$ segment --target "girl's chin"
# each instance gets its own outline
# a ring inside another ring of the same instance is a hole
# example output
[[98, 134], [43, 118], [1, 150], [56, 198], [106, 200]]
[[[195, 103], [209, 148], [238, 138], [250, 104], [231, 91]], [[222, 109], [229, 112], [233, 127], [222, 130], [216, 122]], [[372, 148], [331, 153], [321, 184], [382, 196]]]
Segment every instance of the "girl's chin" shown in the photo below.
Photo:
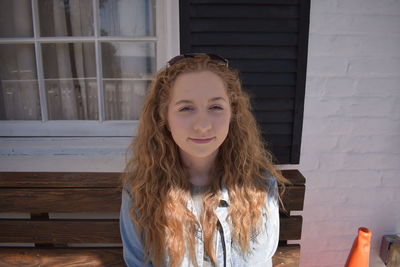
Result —
[[215, 155], [218, 151], [218, 149], [214, 149], [214, 150], [201, 151], [197, 150], [184, 150], [182, 151], [184, 156], [188, 156], [193, 158], [204, 159], [210, 157], [215, 156]]

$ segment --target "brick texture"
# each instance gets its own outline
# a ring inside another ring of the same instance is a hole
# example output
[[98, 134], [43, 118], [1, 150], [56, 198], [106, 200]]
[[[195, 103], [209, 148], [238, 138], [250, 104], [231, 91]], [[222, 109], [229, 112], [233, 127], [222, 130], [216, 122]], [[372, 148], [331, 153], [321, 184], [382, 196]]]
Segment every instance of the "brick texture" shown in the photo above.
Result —
[[379, 249], [382, 235], [400, 233], [400, 31], [400, 0], [316, 0], [311, 2], [309, 53], [301, 156], [299, 168], [308, 180], [303, 215], [304, 220], [301, 244], [301, 267], [343, 267], [359, 226], [369, 227], [373, 234], [370, 267], [384, 267], [383, 262], [379, 258]]

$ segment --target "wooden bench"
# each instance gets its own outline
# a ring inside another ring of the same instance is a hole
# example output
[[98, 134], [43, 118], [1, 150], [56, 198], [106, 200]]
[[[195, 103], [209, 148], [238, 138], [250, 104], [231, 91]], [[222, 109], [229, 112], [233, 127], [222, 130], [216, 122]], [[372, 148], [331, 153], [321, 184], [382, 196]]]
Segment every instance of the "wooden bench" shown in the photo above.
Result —
[[[119, 229], [118, 216], [120, 207], [121, 193], [119, 186], [119, 173], [55, 173], [33, 172], [0, 172], [0, 267], [27, 266], [75, 266], [124, 266]], [[300, 245], [287, 245], [287, 240], [299, 240], [301, 236], [302, 216], [290, 216], [290, 211], [297, 210], [302, 210], [305, 190], [305, 178], [296, 170], [287, 170], [282, 173], [294, 184], [287, 188], [286, 195], [284, 202], [289, 214], [281, 213], [281, 221], [280, 244], [278, 250], [273, 259], [275, 266], [298, 266], [299, 262]]]

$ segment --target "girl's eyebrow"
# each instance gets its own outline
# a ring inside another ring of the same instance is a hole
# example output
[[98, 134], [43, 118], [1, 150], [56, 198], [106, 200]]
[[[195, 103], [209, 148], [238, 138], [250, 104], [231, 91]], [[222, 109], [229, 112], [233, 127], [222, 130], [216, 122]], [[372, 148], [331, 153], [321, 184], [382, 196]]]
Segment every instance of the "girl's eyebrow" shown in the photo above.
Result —
[[[215, 98], [211, 98], [208, 102], [216, 102], [214, 101], [222, 100], [226, 102], [225, 98], [221, 97], [213, 97]], [[180, 100], [175, 103], [175, 105], [178, 105], [184, 103], [192, 103], [194, 102], [190, 100], [186, 100], [184, 99], [185, 100]]]

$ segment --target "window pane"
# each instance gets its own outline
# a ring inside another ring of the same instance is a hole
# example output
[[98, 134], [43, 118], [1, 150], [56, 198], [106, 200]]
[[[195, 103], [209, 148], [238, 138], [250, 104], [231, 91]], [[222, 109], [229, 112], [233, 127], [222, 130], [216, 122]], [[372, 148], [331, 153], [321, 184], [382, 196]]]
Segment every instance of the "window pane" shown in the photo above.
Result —
[[19, 37], [33, 37], [32, 13], [31, 0], [0, 0], [0, 37], [6, 38]]
[[155, 43], [149, 43], [107, 42], [102, 44], [103, 76], [104, 76], [105, 118], [107, 120], [137, 120], [144, 101], [145, 92], [151, 80], [152, 75], [155, 71]]
[[13, 45], [0, 44], [0, 81], [0, 120], [41, 120], [41, 115], [39, 97], [34, 47], [34, 44], [11, 44]]
[[46, 92], [49, 120], [98, 120], [98, 101], [96, 77], [95, 47], [93, 43], [58, 43], [56, 44], [42, 44], [43, 63]]
[[118, 79], [120, 80], [104, 80], [105, 110], [106, 116], [105, 120], [138, 120], [140, 112], [142, 108], [147, 88], [151, 81], [144, 81], [124, 80]]
[[155, 43], [140, 43], [118, 42], [105, 42], [101, 44], [102, 50], [103, 74], [103, 78], [145, 78], [149, 79], [155, 71]]
[[113, 0], [100, 0], [100, 34], [103, 36], [123, 36], [130, 37], [151, 36], [155, 36], [155, 4], [154, 0], [121, 0], [117, 1]]
[[94, 24], [93, 15], [92, 0], [38, 0], [38, 4], [40, 27], [41, 36], [47, 37], [60, 36], [94, 36]]

